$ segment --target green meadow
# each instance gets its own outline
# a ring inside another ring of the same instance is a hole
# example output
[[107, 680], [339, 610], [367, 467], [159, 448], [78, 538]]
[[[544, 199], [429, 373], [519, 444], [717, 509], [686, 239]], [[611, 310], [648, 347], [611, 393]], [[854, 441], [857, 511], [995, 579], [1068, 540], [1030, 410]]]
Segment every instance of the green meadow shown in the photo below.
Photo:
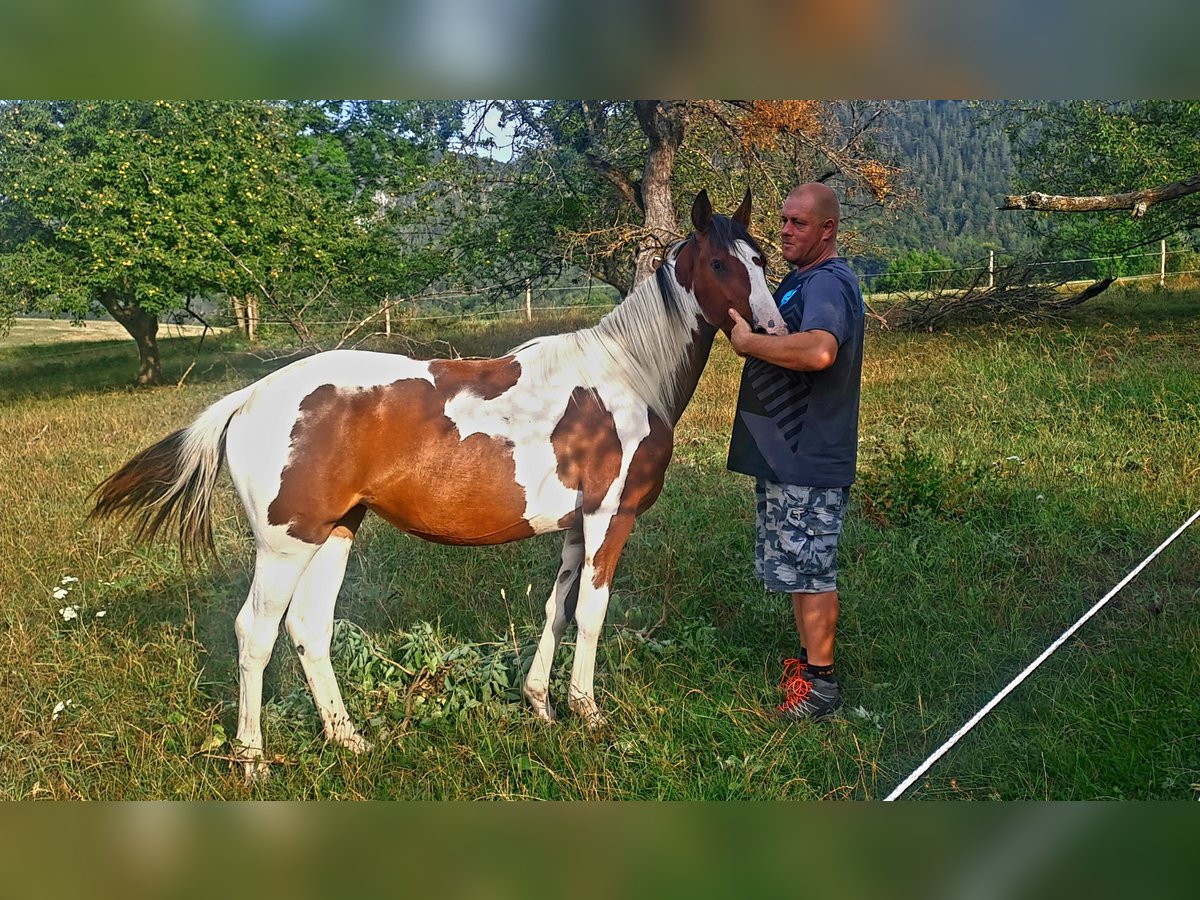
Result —
[[[491, 549], [430, 545], [369, 518], [359, 535], [338, 606], [334, 661], [349, 708], [375, 749], [360, 757], [325, 743], [294, 652], [282, 634], [267, 673], [264, 722], [271, 777], [248, 786], [229, 759], [236, 722], [237, 666], [233, 619], [248, 590], [253, 543], [225, 475], [215, 508], [218, 559], [185, 566], [173, 545], [137, 546], [119, 524], [86, 522], [92, 488], [133, 453], [189, 422], [207, 404], [291, 359], [283, 349], [249, 348], [232, 335], [168, 336], [162, 343], [169, 387], [127, 388], [136, 360], [131, 340], [55, 341], [28, 324], [0, 341], [0, 797], [7, 799], [881, 799], [1200, 505], [1200, 291], [1127, 291], [1107, 294], [1061, 321], [963, 326], [944, 333], [870, 332], [865, 362], [859, 476], [841, 548], [842, 615], [838, 664], [847, 704], [831, 723], [782, 725], [772, 717], [782, 660], [796, 651], [789, 603], [753, 580], [753, 485], [723, 468], [740, 364], [722, 337], [680, 426], [664, 493], [638, 523], [620, 567], [597, 662], [597, 690], [609, 724], [592, 733], [565, 711], [572, 632], [560, 654], [554, 689], [563, 720], [550, 727], [534, 721], [520, 698], [521, 669], [530, 659], [558, 562], [560, 539], [552, 535]], [[905, 796], [923, 800], [1194, 799], [1200, 789], [1200, 530], [1185, 533], [920, 780]], [[391, 345], [412, 355], [498, 355], [532, 334], [589, 325], [580, 314], [563, 320], [445, 324]]]

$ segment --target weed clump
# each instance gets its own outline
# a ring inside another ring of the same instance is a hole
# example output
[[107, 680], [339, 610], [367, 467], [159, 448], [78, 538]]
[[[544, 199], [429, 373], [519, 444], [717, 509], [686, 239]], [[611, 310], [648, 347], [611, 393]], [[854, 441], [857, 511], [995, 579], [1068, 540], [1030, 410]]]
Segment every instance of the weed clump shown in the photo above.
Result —
[[993, 490], [999, 485], [996, 467], [991, 464], [971, 464], [958, 460], [945, 461], [917, 447], [910, 433], [899, 448], [883, 447], [877, 460], [862, 469], [856, 491], [856, 499], [866, 518], [882, 527], [906, 527], [921, 521], [951, 522], [964, 520], [974, 512], [987, 507]]

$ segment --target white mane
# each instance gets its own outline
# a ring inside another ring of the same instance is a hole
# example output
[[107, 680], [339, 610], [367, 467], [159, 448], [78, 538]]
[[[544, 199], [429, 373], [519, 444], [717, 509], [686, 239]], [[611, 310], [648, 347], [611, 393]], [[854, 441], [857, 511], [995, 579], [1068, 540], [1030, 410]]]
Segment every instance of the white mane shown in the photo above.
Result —
[[[537, 354], [529, 363], [542, 369], [534, 376], [549, 379], [569, 379], [589, 389], [618, 383], [647, 404], [663, 421], [672, 424], [679, 408], [682, 375], [690, 354], [699, 307], [693, 295], [679, 287], [674, 277], [674, 253], [669, 253], [660, 270], [637, 285], [630, 294], [592, 328], [531, 340], [513, 352], [537, 347]], [[664, 297], [663, 286], [671, 295]]]

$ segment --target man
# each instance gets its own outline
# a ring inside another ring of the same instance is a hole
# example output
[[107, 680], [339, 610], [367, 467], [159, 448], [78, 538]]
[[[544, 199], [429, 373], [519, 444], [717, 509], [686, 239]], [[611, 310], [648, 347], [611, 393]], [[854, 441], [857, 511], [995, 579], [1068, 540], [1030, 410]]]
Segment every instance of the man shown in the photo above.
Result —
[[781, 244], [784, 258], [795, 267], [781, 282], [774, 295], [789, 330], [786, 334], [758, 334], [733, 310], [730, 338], [734, 350], [745, 359], [727, 467], [756, 478], [757, 514], [756, 571], [769, 591], [790, 593], [801, 650], [798, 658], [786, 660], [782, 684], [785, 697], [777, 709], [782, 718], [798, 720], [829, 718], [843, 704], [834, 666], [834, 648], [839, 602], [836, 580], [838, 540], [855, 473], [865, 308], [858, 281], [836, 249], [841, 209], [835, 192], [824, 184], [810, 183], [795, 187], [782, 206]]

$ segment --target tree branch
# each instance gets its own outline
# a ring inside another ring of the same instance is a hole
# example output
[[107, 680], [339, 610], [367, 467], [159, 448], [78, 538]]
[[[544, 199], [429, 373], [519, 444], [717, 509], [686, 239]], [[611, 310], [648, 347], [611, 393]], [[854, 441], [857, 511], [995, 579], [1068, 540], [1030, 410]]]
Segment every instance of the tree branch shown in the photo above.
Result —
[[1000, 210], [1034, 210], [1076, 212], [1101, 211], [1130, 209], [1134, 218], [1141, 218], [1152, 205], [1200, 192], [1200, 172], [1190, 177], [1158, 188], [1104, 195], [1075, 197], [1043, 194], [1039, 192], [1007, 196]]

